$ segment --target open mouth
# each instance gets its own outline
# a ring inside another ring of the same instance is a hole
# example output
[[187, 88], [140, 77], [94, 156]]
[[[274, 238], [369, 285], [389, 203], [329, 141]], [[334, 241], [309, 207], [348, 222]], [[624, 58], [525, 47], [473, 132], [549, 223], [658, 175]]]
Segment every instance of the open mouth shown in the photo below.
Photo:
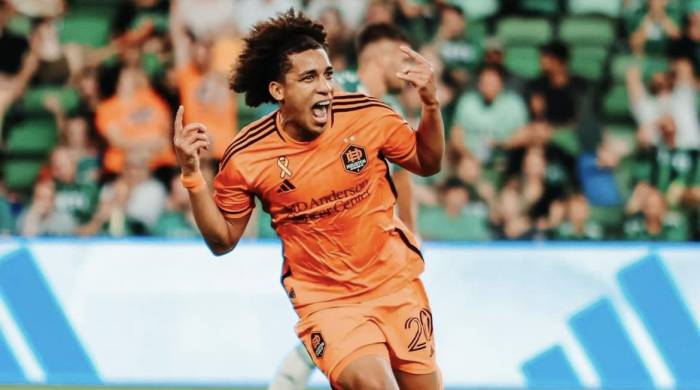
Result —
[[324, 124], [328, 120], [328, 116], [331, 102], [330, 100], [325, 100], [315, 103], [312, 107], [312, 113], [315, 120], [318, 124]]

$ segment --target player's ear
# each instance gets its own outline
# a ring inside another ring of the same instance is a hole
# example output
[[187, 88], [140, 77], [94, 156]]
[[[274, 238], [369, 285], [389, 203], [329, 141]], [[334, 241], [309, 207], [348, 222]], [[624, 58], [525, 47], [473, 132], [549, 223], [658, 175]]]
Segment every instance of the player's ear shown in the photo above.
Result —
[[284, 88], [281, 83], [280, 83], [276, 81], [271, 81], [268, 86], [268, 89], [271, 96], [278, 102], [284, 100]]

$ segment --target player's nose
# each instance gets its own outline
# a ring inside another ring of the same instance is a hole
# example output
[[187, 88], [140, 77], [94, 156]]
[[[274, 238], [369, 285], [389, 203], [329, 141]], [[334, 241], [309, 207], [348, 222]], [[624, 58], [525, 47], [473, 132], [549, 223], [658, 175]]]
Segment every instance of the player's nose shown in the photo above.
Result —
[[324, 78], [323, 77], [317, 87], [317, 91], [322, 94], [329, 94], [332, 92], [333, 86], [331, 81]]

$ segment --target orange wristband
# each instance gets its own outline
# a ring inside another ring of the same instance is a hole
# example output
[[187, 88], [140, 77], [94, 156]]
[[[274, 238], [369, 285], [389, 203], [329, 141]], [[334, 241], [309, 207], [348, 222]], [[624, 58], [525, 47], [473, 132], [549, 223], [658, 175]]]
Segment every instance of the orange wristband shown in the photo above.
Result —
[[181, 174], [180, 179], [183, 186], [187, 189], [193, 192], [197, 192], [201, 190], [206, 188], [206, 182], [201, 172], [197, 172], [193, 174], [187, 175], [183, 173]]

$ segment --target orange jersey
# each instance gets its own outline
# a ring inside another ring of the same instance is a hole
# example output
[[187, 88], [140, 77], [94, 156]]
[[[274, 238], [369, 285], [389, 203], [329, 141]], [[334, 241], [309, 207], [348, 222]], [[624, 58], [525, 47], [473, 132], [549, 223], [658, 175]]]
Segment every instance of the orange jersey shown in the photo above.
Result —
[[[162, 138], [164, 147], [152, 156], [150, 163], [150, 168], [175, 165], [176, 161], [171, 145], [170, 123], [171, 119], [168, 105], [149, 87], [138, 90], [130, 100], [121, 99], [116, 95], [100, 103], [96, 111], [96, 127], [102, 136], [109, 139], [109, 134], [112, 128], [118, 130], [120, 137], [131, 142], [137, 142], [145, 139]], [[126, 160], [125, 150], [110, 144], [105, 153], [103, 164], [105, 169], [110, 172], [117, 173], [123, 172]]]
[[360, 94], [341, 94], [334, 96], [331, 111], [331, 125], [317, 138], [309, 142], [295, 141], [283, 131], [277, 111], [245, 127], [227, 149], [214, 182], [214, 199], [224, 216], [231, 218], [244, 216], [254, 208], [253, 196], [259, 197], [265, 210], [272, 215], [272, 225], [282, 240], [284, 261], [282, 283], [299, 315], [342, 301], [379, 296], [399, 289], [415, 279], [423, 270], [423, 262], [414, 237], [394, 215], [396, 193], [388, 171], [387, 159], [400, 165], [414, 158], [416, 153], [416, 135], [405, 120], [383, 102]]
[[176, 75], [182, 103], [186, 109], [184, 118], [186, 122], [200, 122], [207, 125], [212, 144], [211, 155], [217, 159], [222, 158], [224, 151], [234, 137], [237, 129], [237, 102], [235, 97], [229, 89], [225, 76], [221, 76], [216, 73], [205, 75], [198, 71], [194, 65], [190, 64], [177, 70]]

